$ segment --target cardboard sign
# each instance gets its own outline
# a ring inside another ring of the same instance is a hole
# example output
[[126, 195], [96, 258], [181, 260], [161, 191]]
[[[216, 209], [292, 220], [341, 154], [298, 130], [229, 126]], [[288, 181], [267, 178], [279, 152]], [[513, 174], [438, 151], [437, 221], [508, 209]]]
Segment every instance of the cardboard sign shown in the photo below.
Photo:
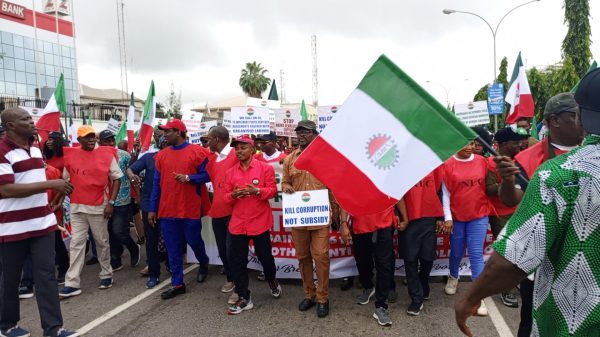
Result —
[[256, 107], [261, 107], [265, 108], [274, 109], [280, 108], [281, 103], [280, 101], [261, 99], [260, 98], [248, 97], [247, 100], [246, 104], [247, 106]]
[[335, 106], [320, 106], [317, 108], [318, 114], [318, 126], [319, 132], [322, 132], [325, 128], [331, 121], [341, 107], [341, 105], [337, 105]]
[[290, 109], [284, 108], [275, 110], [275, 131], [278, 136], [295, 137], [296, 135], [294, 130], [301, 119], [300, 109]]
[[231, 114], [231, 126], [230, 130], [232, 135], [237, 136], [247, 134], [267, 134], [270, 132], [269, 109], [265, 108], [251, 107], [232, 107]]
[[487, 101], [478, 101], [476, 102], [472, 102], [465, 104], [455, 104], [454, 109], [456, 117], [468, 126], [476, 126], [485, 125], [490, 123], [490, 118], [489, 118]]
[[117, 135], [121, 125], [121, 122], [113, 118], [111, 118], [108, 122], [106, 129], [115, 135]]
[[228, 129], [229, 130], [231, 130], [231, 111], [224, 111], [223, 113], [223, 117], [222, 126]]
[[213, 127], [217, 126], [217, 121], [212, 120], [214, 121], [209, 121], [201, 122], [197, 131], [201, 136], [208, 134], [209, 130]]
[[328, 190], [323, 190], [299, 191], [292, 194], [283, 194], [283, 227], [289, 227], [315, 226], [322, 225], [329, 225], [330, 221], [330, 207]]
[[195, 112], [190, 110], [183, 113], [182, 118], [182, 122], [186, 125], [188, 132], [195, 132], [199, 130], [201, 122], [203, 117], [203, 113]]

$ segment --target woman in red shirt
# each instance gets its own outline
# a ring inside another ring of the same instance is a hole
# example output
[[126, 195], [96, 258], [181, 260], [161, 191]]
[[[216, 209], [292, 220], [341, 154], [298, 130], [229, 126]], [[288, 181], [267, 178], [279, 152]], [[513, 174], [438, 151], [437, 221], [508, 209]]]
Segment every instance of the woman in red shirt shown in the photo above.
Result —
[[[459, 276], [459, 269], [466, 245], [471, 266], [472, 280], [476, 279], [484, 268], [483, 248], [489, 221], [490, 206], [485, 192], [485, 181], [488, 170], [486, 158], [473, 153], [473, 142], [466, 146], [445, 162], [442, 169], [443, 175], [443, 185], [442, 183], [444, 212], [445, 220], [443, 228], [444, 233], [450, 234], [450, 244], [451, 250], [449, 260], [450, 275], [444, 292], [449, 295], [454, 295], [457, 289]], [[478, 311], [478, 315], [488, 315], [482, 300], [481, 306]]]

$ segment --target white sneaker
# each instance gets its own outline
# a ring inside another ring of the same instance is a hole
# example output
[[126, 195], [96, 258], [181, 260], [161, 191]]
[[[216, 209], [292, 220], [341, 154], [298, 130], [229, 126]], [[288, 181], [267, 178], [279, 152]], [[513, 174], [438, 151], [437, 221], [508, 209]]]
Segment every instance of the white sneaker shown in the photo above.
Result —
[[453, 278], [452, 276], [448, 276], [448, 280], [446, 285], [444, 289], [446, 294], [448, 295], [452, 295], [456, 294], [457, 290], [458, 282], [459, 281], [458, 278]]
[[488, 311], [483, 300], [482, 299], [480, 307], [477, 310], [477, 315], [480, 316], [488, 316]]

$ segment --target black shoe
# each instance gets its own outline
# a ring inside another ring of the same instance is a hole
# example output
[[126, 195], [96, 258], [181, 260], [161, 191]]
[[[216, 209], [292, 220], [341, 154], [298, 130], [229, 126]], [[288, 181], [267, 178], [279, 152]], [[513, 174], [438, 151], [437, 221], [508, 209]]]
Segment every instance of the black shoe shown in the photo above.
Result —
[[344, 277], [342, 281], [340, 287], [342, 291], [346, 291], [352, 288], [354, 283], [354, 277]]
[[200, 265], [197, 276], [197, 281], [198, 283], [202, 283], [206, 281], [208, 274], [208, 265]]
[[317, 308], [317, 316], [320, 318], [326, 317], [329, 313], [329, 301], [328, 301], [324, 303], [318, 303]]
[[172, 287], [161, 294], [161, 297], [163, 300], [170, 299], [178, 295], [183, 294], [186, 292], [186, 286], [184, 285], [180, 285], [176, 287]]
[[413, 316], [418, 316], [423, 308], [423, 304], [421, 303], [411, 302], [411, 303], [407, 309], [407, 314]]
[[306, 299], [305, 297], [299, 305], [299, 307], [298, 307], [300, 311], [306, 311], [316, 305], [316, 302], [310, 299]]
[[87, 266], [92, 265], [100, 263], [99, 262], [97, 258], [98, 257], [93, 256], [87, 261], [86, 261], [85, 265]]

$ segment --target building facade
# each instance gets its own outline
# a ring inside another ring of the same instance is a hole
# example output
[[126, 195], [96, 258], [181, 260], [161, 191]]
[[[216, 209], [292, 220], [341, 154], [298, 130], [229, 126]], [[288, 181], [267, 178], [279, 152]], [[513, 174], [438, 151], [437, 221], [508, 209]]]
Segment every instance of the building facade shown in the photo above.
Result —
[[77, 74], [77, 66], [74, 25], [72, 19], [69, 1], [53, 0], [12, 0], [11, 2], [0, 0], [0, 97], [16, 97], [22, 101], [41, 99], [48, 99], [53, 93], [61, 73], [64, 74], [66, 100], [70, 103], [79, 103], [79, 86]]

